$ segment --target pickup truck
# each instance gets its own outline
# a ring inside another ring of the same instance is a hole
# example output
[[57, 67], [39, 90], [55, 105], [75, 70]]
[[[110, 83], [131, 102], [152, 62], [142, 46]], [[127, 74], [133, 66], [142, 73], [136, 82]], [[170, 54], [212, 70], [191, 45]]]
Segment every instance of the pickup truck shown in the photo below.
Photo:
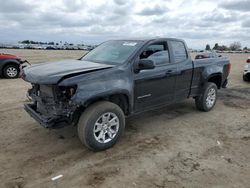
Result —
[[211, 110], [215, 105], [217, 98], [217, 90], [221, 88], [225, 88], [227, 84], [227, 80], [230, 70], [230, 63], [227, 58], [221, 57], [193, 60], [184, 41], [179, 39], [167, 38], [154, 38], [152, 39], [113, 40], [102, 43], [97, 47], [77, 60], [67, 60], [56, 62], [39, 64], [24, 68], [22, 72], [22, 78], [26, 81], [31, 83], [32, 87], [27, 93], [32, 102], [25, 104], [24, 109], [45, 128], [58, 128], [67, 125], [76, 125], [80, 141], [90, 149], [97, 151], [104, 150], [113, 146], [121, 136], [125, 127], [125, 117], [145, 111], [150, 110], [181, 101], [188, 98], [194, 98], [197, 109], [207, 112]]

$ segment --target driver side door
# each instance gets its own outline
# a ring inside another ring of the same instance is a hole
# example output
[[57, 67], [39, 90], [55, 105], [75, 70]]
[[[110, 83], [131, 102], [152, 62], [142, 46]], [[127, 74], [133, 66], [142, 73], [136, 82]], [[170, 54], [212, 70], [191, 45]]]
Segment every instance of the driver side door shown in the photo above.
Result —
[[155, 107], [173, 102], [175, 98], [175, 89], [176, 79], [177, 65], [170, 63], [170, 59], [168, 46], [167, 41], [163, 41], [155, 43], [149, 44], [143, 51], [137, 59], [148, 59], [152, 60], [155, 64], [155, 68], [148, 70], [142, 70], [137, 73], [134, 73], [134, 111], [136, 112], [143, 111], [149, 108]]

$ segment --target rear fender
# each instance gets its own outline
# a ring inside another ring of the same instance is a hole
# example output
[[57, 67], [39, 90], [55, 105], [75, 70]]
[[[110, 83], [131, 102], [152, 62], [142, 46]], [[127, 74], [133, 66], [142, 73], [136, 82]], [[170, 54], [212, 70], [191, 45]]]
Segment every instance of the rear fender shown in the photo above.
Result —
[[215, 77], [216, 79], [216, 77], [220, 79], [219, 81], [215, 80], [211, 81], [213, 82], [217, 85], [218, 89], [219, 87], [220, 89], [223, 82], [222, 80], [223, 70], [223, 66], [221, 66], [213, 64], [214, 65], [212, 65], [205, 67], [201, 75], [201, 81], [198, 88], [199, 88], [198, 92], [199, 94], [202, 90], [203, 86], [213, 78]]
[[204, 71], [203, 69], [202, 77], [203, 83], [207, 82], [210, 78], [214, 76], [219, 75], [221, 76], [223, 73], [223, 66], [213, 65], [205, 67]]

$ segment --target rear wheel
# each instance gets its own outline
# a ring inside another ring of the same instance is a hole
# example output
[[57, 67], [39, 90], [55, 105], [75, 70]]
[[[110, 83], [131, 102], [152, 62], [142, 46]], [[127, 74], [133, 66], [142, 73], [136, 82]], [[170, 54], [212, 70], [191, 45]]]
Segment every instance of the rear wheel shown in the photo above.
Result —
[[213, 108], [216, 103], [217, 97], [217, 85], [213, 83], [209, 82], [203, 86], [203, 89], [201, 95], [195, 98], [195, 102], [197, 109], [201, 110], [202, 111], [208, 112], [209, 111]]
[[18, 66], [14, 64], [8, 64], [10, 65], [6, 65], [3, 70], [3, 75], [7, 78], [16, 78], [20, 75], [19, 74], [20, 71]]
[[119, 106], [113, 103], [105, 101], [101, 101], [94, 104], [87, 108], [81, 116], [78, 123], [78, 136], [82, 143], [90, 149], [96, 151], [104, 150], [110, 148], [115, 144], [122, 134], [124, 130], [125, 126], [125, 117], [123, 112]]

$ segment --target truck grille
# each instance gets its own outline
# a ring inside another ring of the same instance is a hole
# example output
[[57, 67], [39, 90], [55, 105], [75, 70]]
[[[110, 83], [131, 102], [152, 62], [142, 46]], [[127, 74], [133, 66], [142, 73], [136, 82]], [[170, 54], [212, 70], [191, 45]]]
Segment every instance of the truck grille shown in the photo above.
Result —
[[48, 115], [52, 113], [53, 115], [55, 112], [55, 101], [53, 87], [48, 85], [39, 85], [37, 88], [37, 90], [36, 95], [39, 100], [37, 100], [37, 111], [41, 113], [41, 114]]
[[41, 116], [51, 117], [53, 116], [64, 115], [68, 115], [68, 113], [72, 110], [67, 101], [63, 101], [60, 95], [60, 89], [53, 85], [42, 85], [34, 84], [31, 90], [28, 91], [29, 96], [31, 97], [33, 101], [36, 106], [36, 111], [40, 113]]
[[41, 97], [52, 97], [53, 98], [54, 97], [53, 93], [53, 89], [52, 86], [42, 85], [40, 85], [39, 90], [38, 90]]

